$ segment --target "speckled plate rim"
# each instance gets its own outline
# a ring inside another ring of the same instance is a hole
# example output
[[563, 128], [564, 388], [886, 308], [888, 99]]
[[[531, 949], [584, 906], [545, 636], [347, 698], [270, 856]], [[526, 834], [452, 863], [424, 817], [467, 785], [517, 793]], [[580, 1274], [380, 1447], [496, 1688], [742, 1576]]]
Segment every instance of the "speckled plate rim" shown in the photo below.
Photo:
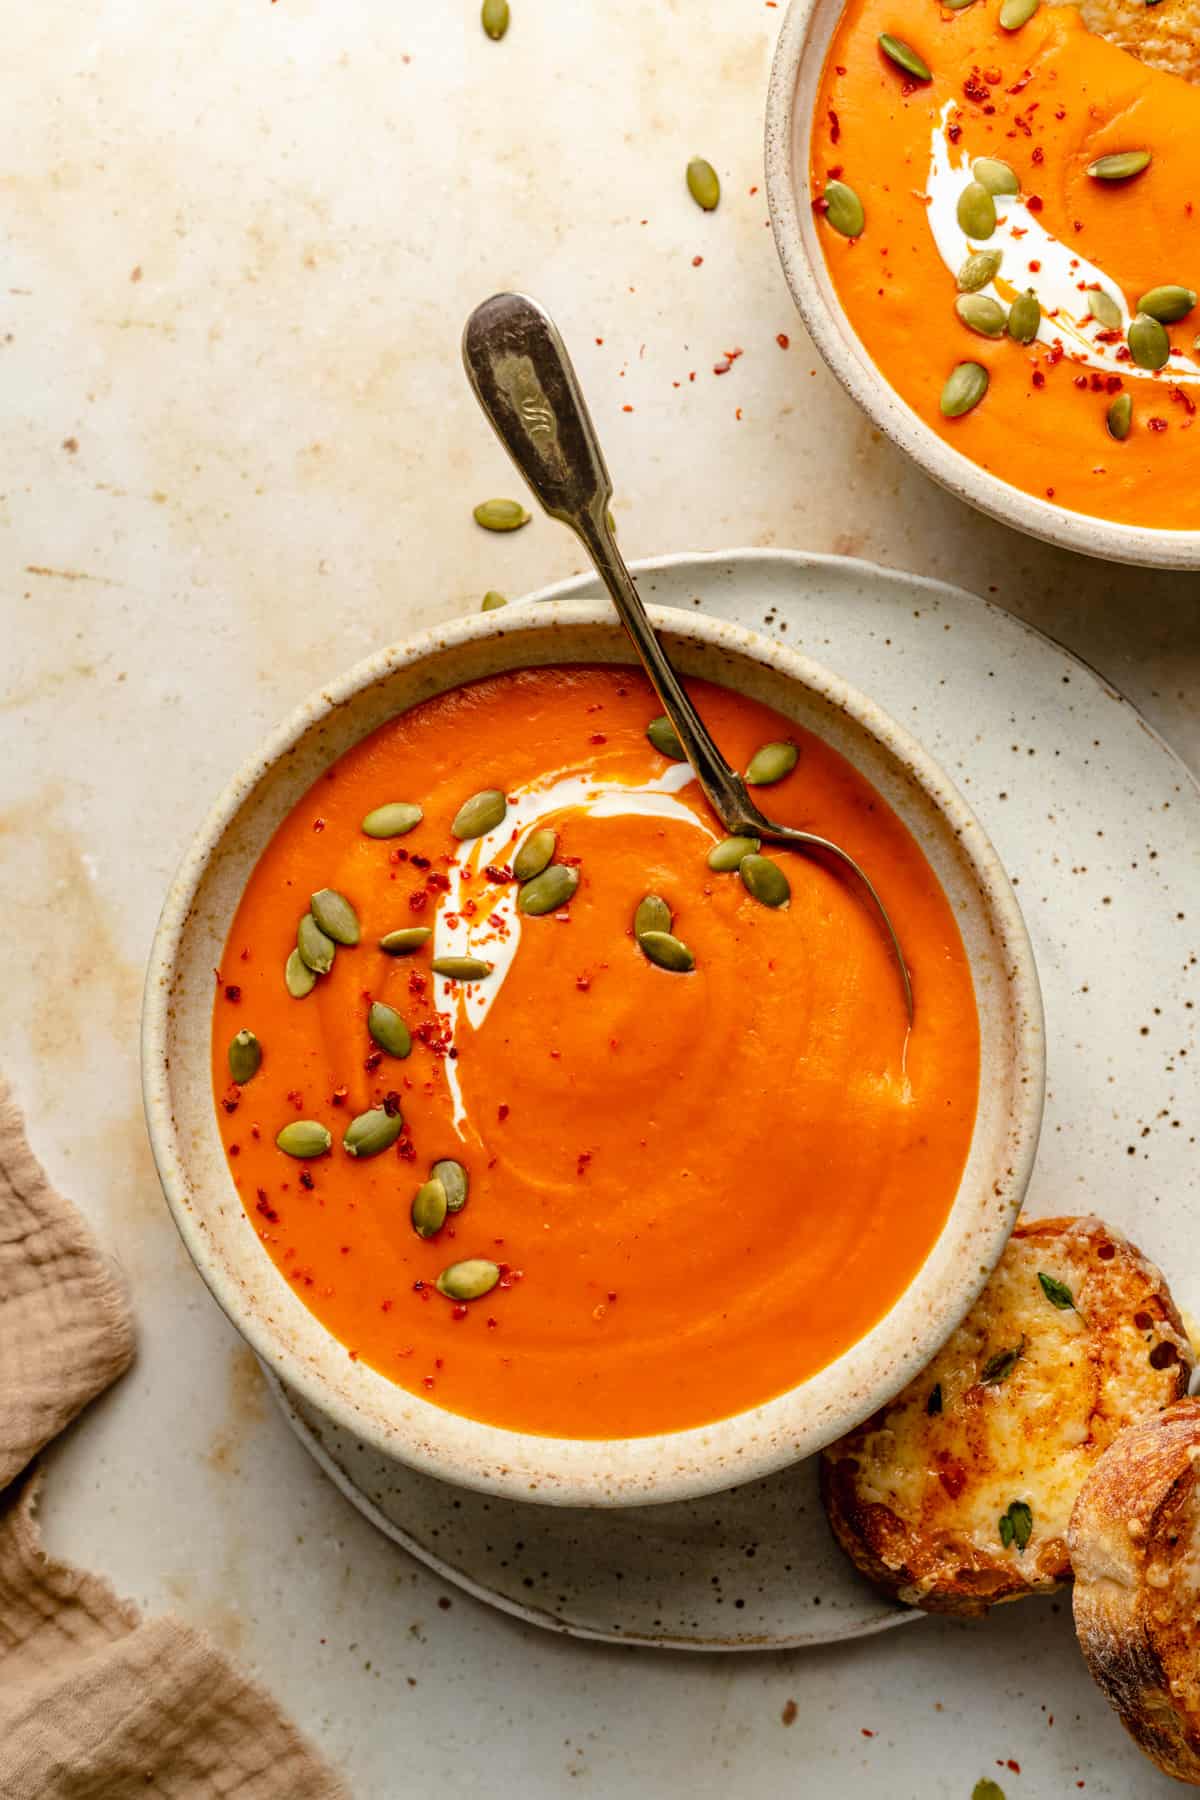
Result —
[[[992, 1113], [993, 1154], [983, 1151], [989, 1176], [966, 1207], [962, 1189], [922, 1271], [885, 1318], [839, 1359], [793, 1390], [726, 1420], [684, 1432], [605, 1442], [541, 1437], [499, 1430], [434, 1406], [345, 1355], [265, 1257], [252, 1233], [239, 1253], [270, 1298], [249, 1306], [241, 1277], [217, 1253], [190, 1179], [185, 1135], [175, 1115], [170, 1057], [172, 1001], [185, 933], [211, 858], [254, 789], [324, 718], [400, 671], [486, 643], [546, 632], [544, 609], [522, 608], [518, 614], [475, 614], [370, 656], [304, 702], [235, 776], [203, 824], [168, 891], [148, 965], [142, 1031], [143, 1091], [150, 1139], [164, 1193], [186, 1246], [218, 1302], [251, 1345], [303, 1400], [387, 1456], [481, 1491], [552, 1504], [618, 1506], [692, 1498], [763, 1476], [823, 1446], [869, 1413], [923, 1365], [969, 1308], [1003, 1248], [1028, 1183], [1040, 1129], [1045, 1079], [1041, 997], [1029, 938], [1012, 890], [982, 827], [948, 778], [912, 737], [870, 701], [821, 666], [753, 632], [700, 615], [661, 612], [658, 622], [685, 646], [752, 662], [801, 687], [883, 753], [946, 826], [987, 920], [1003, 992], [994, 1031], [1007, 1042], [1002, 1094], [981, 1088], [980, 1119]], [[612, 628], [608, 605], [566, 601], [553, 609], [551, 629]], [[939, 1295], [936, 1321], [930, 1318], [927, 1289]], [[520, 666], [519, 657], [505, 656], [496, 667]], [[977, 1120], [970, 1170], [982, 1128]]]
[[797, 193], [796, 151], [802, 138], [806, 165], [810, 119], [828, 45], [842, 9], [842, 0], [791, 0], [776, 44], [766, 103], [765, 166], [767, 199], [775, 241], [787, 283], [810, 336], [826, 364], [867, 416], [926, 472], [948, 490], [990, 516], [1058, 546], [1116, 562], [1174, 569], [1200, 569], [1200, 532], [1131, 526], [1057, 507], [1006, 483], [942, 440], [897, 394], [873, 362], [847, 320], [829, 277], [806, 189]]

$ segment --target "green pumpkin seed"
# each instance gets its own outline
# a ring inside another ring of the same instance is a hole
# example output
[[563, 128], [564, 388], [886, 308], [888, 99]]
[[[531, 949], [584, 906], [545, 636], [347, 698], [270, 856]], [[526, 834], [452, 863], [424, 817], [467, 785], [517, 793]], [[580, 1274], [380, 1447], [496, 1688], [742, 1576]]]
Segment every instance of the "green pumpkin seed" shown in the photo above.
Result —
[[862, 202], [855, 191], [849, 185], [838, 180], [831, 180], [826, 183], [823, 193], [825, 219], [838, 233], [850, 239], [857, 238], [865, 229], [865, 214]]
[[380, 1154], [396, 1142], [404, 1128], [404, 1122], [399, 1108], [392, 1114], [380, 1106], [357, 1116], [349, 1125], [343, 1137], [343, 1146], [349, 1156], [358, 1159], [365, 1159]]
[[715, 872], [736, 872], [747, 855], [757, 853], [761, 847], [760, 839], [750, 836], [732, 836], [723, 840], [710, 851], [707, 858], [708, 867]]
[[502, 39], [507, 31], [510, 23], [510, 11], [509, 0], [483, 0], [481, 11], [481, 21], [482, 27], [487, 36], [494, 41]]
[[982, 365], [972, 362], [962, 362], [955, 367], [944, 385], [940, 399], [940, 410], [946, 418], [960, 417], [972, 410], [985, 397], [989, 383], [988, 371]]
[[236, 1033], [229, 1046], [227, 1055], [228, 1064], [233, 1081], [240, 1086], [247, 1084], [260, 1069], [262, 1058], [261, 1045], [252, 1031], [244, 1029]]
[[307, 997], [316, 985], [316, 975], [306, 964], [300, 954], [299, 948], [294, 948], [285, 963], [285, 985], [290, 996], [296, 999]]
[[485, 595], [481, 604], [481, 613], [502, 608], [508, 604], [506, 597], [497, 591], [489, 590]]
[[1128, 151], [1102, 156], [1087, 167], [1087, 174], [1095, 180], [1114, 182], [1127, 180], [1137, 175], [1147, 168], [1152, 160], [1151, 153], [1146, 151]]
[[720, 182], [717, 173], [709, 162], [701, 158], [694, 158], [687, 165], [686, 178], [688, 190], [696, 204], [706, 211], [716, 210], [720, 199]]
[[541, 874], [551, 864], [557, 845], [557, 837], [554, 829], [542, 828], [533, 831], [524, 841], [513, 858], [512, 869], [514, 877], [520, 882], [526, 882]]
[[521, 503], [510, 499], [498, 498], [479, 503], [473, 510], [474, 519], [484, 529], [495, 532], [506, 532], [518, 530], [529, 522], [531, 515]]
[[1170, 343], [1164, 324], [1145, 313], [1138, 313], [1128, 329], [1127, 340], [1132, 358], [1137, 365], [1148, 370], [1157, 370], [1165, 365], [1170, 355]]
[[671, 909], [661, 897], [655, 894], [647, 894], [641, 901], [636, 909], [634, 917], [634, 935], [640, 939], [646, 932], [669, 933], [672, 925], [672, 916]]
[[1179, 285], [1163, 285], [1151, 289], [1138, 300], [1136, 311], [1145, 313], [1165, 324], [1180, 320], [1193, 310], [1197, 302], [1197, 295], [1195, 291]]
[[1119, 442], [1125, 441], [1131, 432], [1133, 405], [1131, 396], [1127, 393], [1122, 393], [1115, 398], [1107, 410], [1106, 419], [1107, 428], [1110, 435]]
[[446, 979], [464, 982], [483, 980], [491, 974], [493, 965], [480, 959], [467, 956], [446, 956], [433, 959], [431, 966], [434, 973]]
[[1041, 0], [1004, 0], [999, 13], [999, 23], [1004, 30], [1012, 32], [1021, 28], [1032, 18], [1039, 8]]
[[557, 911], [568, 903], [578, 888], [580, 877], [578, 869], [565, 864], [552, 864], [541, 873], [521, 886], [518, 897], [518, 909], [526, 915], [541, 916]]
[[440, 1182], [445, 1192], [448, 1210], [453, 1213], [462, 1210], [468, 1200], [469, 1178], [466, 1168], [454, 1159], [442, 1159], [434, 1163], [430, 1175]]
[[415, 1234], [424, 1239], [432, 1238], [441, 1230], [446, 1220], [448, 1209], [447, 1196], [442, 1181], [432, 1178], [418, 1189], [411, 1205], [411, 1220]]
[[458, 1302], [468, 1302], [484, 1297], [496, 1286], [500, 1278], [499, 1266], [489, 1260], [476, 1258], [458, 1262], [449, 1266], [437, 1277], [436, 1286], [443, 1295]]
[[343, 894], [331, 889], [324, 889], [312, 894], [310, 903], [313, 917], [321, 930], [338, 944], [346, 946], [355, 946], [360, 940], [360, 927], [358, 917], [353, 907]]
[[470, 797], [459, 809], [451, 825], [452, 835], [461, 840], [469, 840], [481, 837], [501, 824], [506, 816], [507, 802], [504, 793], [499, 790], [483, 790]]
[[997, 338], [1003, 335], [1007, 320], [1005, 308], [999, 301], [980, 293], [968, 293], [959, 295], [955, 302], [955, 310], [960, 321], [970, 329], [983, 336]]
[[637, 937], [638, 946], [650, 962], [663, 969], [672, 972], [690, 972], [694, 967], [694, 955], [683, 942], [669, 932], [656, 930], [642, 932]]
[[1000, 159], [983, 157], [975, 160], [972, 165], [973, 177], [994, 196], [1014, 196], [1020, 193], [1020, 181], [1012, 167]]
[[998, 272], [1002, 261], [1002, 252], [998, 250], [989, 250], [972, 253], [960, 268], [956, 279], [960, 292], [973, 293], [987, 286]]
[[992, 194], [979, 181], [972, 181], [963, 191], [957, 203], [956, 216], [960, 228], [971, 240], [985, 239], [991, 236], [995, 229], [997, 220], [995, 203]]
[[315, 975], [327, 974], [332, 967], [336, 951], [336, 944], [318, 925], [310, 912], [301, 919], [297, 935], [297, 947], [301, 960]]
[[409, 1056], [412, 1046], [411, 1035], [403, 1018], [395, 1009], [381, 1002], [372, 1002], [369, 1009], [367, 1022], [369, 1035], [379, 1048], [391, 1056], [402, 1059]]
[[1090, 314], [1104, 330], [1118, 330], [1122, 329], [1123, 315], [1118, 302], [1105, 290], [1098, 288], [1087, 291]]
[[761, 747], [754, 754], [747, 769], [746, 780], [749, 785], [757, 786], [772, 785], [785, 778], [795, 768], [799, 755], [798, 747], [790, 741], [775, 741]]
[[361, 829], [365, 835], [379, 840], [405, 835], [423, 820], [423, 809], [414, 803], [393, 802], [376, 807], [362, 819]]
[[281, 1129], [275, 1140], [278, 1148], [291, 1157], [304, 1159], [317, 1157], [329, 1151], [332, 1141], [331, 1134], [322, 1123], [311, 1120], [294, 1120]]
[[396, 930], [385, 935], [379, 942], [379, 948], [389, 955], [398, 956], [411, 954], [424, 946], [432, 936], [432, 929], [424, 927], [410, 927]]
[[1028, 289], [1015, 299], [1010, 309], [1007, 324], [1008, 335], [1016, 342], [1023, 345], [1032, 343], [1037, 337], [1042, 318], [1042, 310], [1039, 300], [1032, 289]]
[[964, 10], [975, 3], [975, 0], [941, 0], [942, 5], [948, 10], [955, 11], [960, 10]]
[[755, 854], [745, 858], [740, 865], [739, 872], [743, 884], [754, 899], [767, 906], [775, 908], [787, 905], [791, 897], [790, 884], [786, 875], [779, 865], [764, 856]]
[[920, 82], [932, 81], [932, 72], [920, 54], [904, 41], [885, 32], [878, 37], [879, 48], [891, 62]]
[[662, 754], [675, 761], [686, 761], [686, 754], [675, 730], [669, 719], [664, 714], [651, 722], [646, 729], [646, 735], [652, 746]]

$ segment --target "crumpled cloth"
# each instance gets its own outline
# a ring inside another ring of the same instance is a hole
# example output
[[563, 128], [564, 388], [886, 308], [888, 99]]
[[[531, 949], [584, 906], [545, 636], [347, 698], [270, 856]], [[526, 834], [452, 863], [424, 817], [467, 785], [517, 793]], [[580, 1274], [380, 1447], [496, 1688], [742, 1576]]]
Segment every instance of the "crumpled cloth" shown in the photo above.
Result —
[[128, 1300], [77, 1211], [54, 1190], [30, 1151], [12, 1094], [0, 1079], [0, 1793], [4, 1800], [123, 1800], [150, 1796], [173, 1800], [348, 1800], [345, 1787], [262, 1689], [239, 1673], [203, 1634], [170, 1617], [146, 1621], [101, 1578], [50, 1558], [42, 1548], [34, 1516], [39, 1477], [30, 1462], [80, 1411], [128, 1368], [134, 1357], [134, 1331]]

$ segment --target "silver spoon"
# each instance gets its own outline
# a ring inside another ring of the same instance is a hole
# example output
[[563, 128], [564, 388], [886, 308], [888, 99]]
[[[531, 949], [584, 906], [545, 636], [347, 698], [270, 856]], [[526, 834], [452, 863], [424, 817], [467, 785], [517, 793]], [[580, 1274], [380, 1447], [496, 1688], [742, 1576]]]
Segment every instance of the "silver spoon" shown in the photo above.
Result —
[[486, 416], [545, 511], [572, 528], [584, 545], [613, 602], [711, 806], [729, 834], [752, 836], [834, 862], [841, 872], [850, 874], [877, 913], [895, 955], [910, 1025], [914, 1019], [911, 981], [897, 934], [871, 880], [853, 857], [825, 837], [771, 822], [755, 806], [741, 777], [727, 764], [679, 680], [653, 628], [608, 523], [612, 485], [591, 417], [561, 336], [547, 313], [527, 296], [503, 292], [475, 309], [464, 330], [463, 353], [468, 377]]

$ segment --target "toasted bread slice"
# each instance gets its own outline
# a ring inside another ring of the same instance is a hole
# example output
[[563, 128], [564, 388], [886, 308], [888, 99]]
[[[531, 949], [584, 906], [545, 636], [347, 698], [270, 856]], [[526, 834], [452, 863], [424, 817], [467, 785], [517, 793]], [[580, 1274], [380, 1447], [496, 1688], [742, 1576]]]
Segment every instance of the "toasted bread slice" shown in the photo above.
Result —
[[1066, 1538], [1071, 1511], [1086, 1476], [1121, 1429], [1160, 1411], [1186, 1392], [1193, 1357], [1183, 1325], [1161, 1273], [1122, 1235], [1092, 1216], [1021, 1221], [977, 1304], [927, 1370], [875, 1416], [824, 1452], [821, 1489], [834, 1534], [860, 1570], [896, 1597], [931, 1611], [973, 1614], [997, 1602], [1058, 1586], [1070, 1574]]
[[1188, 1399], [1122, 1433], [1088, 1476], [1073, 1511], [1068, 1540], [1075, 1575], [1074, 1610], [1078, 1639], [1092, 1674], [1140, 1748], [1167, 1774], [1200, 1787], [1200, 1399]]
[[1095, 34], [1103, 36], [1147, 65], [1174, 74], [1194, 83], [1200, 82], [1200, 0], [1102, 0], [1077, 0], [1084, 24]]

